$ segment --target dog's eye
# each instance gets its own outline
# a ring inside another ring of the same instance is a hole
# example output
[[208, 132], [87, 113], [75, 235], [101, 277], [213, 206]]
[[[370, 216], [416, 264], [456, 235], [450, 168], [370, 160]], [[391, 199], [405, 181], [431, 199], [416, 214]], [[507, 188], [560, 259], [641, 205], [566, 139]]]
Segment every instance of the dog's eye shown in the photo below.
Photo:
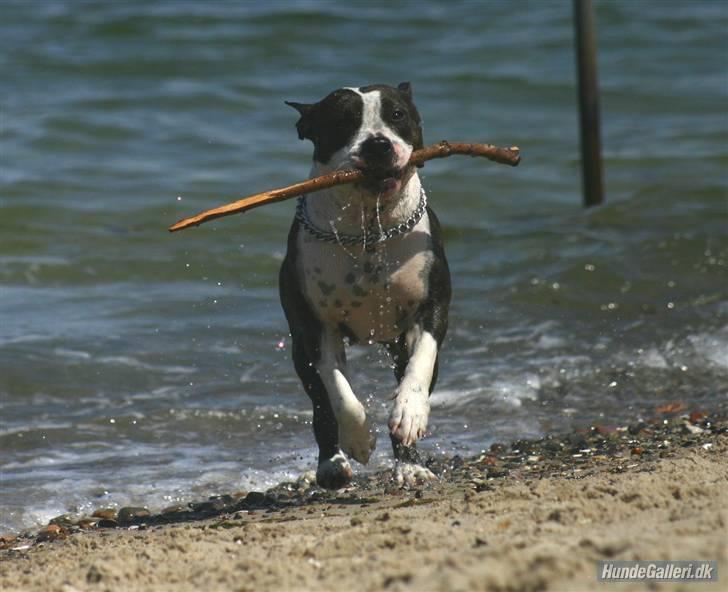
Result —
[[394, 110], [391, 115], [392, 120], [394, 121], [398, 121], [404, 119], [405, 115], [405, 112], [401, 110]]

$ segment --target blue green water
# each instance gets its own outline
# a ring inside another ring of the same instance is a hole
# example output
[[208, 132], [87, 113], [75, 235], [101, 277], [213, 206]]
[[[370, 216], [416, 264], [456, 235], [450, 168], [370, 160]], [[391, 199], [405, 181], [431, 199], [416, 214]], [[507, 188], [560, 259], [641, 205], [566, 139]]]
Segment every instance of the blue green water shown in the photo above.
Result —
[[[425, 142], [453, 139], [521, 146], [524, 160], [517, 169], [459, 157], [427, 164], [423, 173], [430, 200], [443, 222], [454, 287], [451, 320], [425, 448], [436, 454], [476, 452], [492, 443], [596, 422], [614, 424], [652, 413], [656, 405], [677, 400], [701, 409], [728, 395], [728, 5], [719, 1], [597, 2], [607, 205], [587, 212], [581, 208], [570, 2], [92, 2], [3, 0], [0, 11], [0, 532], [32, 526], [64, 511], [127, 503], [160, 505], [223, 491], [265, 486], [315, 466], [310, 408], [290, 365], [287, 328], [277, 297], [277, 275], [295, 202], [281, 203], [170, 236], [165, 227], [184, 216], [254, 192], [288, 184], [308, 176], [311, 149], [294, 134], [296, 115], [283, 100], [314, 101], [340, 86], [411, 81], [425, 123]], [[393, 379], [385, 353], [372, 349], [351, 352], [355, 387], [384, 431]], [[373, 466], [390, 462], [385, 431]]]

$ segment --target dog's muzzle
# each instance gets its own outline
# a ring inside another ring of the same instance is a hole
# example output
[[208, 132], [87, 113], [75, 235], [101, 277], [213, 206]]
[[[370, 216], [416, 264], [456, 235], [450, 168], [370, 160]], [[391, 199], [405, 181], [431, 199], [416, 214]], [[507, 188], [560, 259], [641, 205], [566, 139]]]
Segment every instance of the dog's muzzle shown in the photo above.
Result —
[[397, 156], [395, 148], [391, 141], [383, 136], [373, 136], [362, 143], [356, 160], [358, 168], [364, 172], [365, 180], [362, 184], [367, 190], [380, 195], [387, 196], [397, 192], [402, 186], [401, 182], [407, 168], [396, 167]]
[[386, 168], [392, 164], [394, 152], [393, 146], [390, 140], [383, 136], [376, 136], [368, 139], [361, 144], [360, 152], [362, 157], [371, 168]]

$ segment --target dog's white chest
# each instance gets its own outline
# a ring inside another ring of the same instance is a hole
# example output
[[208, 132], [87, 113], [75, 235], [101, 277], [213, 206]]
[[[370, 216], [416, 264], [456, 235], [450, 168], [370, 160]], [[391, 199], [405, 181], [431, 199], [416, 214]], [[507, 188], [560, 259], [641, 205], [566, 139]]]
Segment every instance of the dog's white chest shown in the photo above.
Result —
[[320, 320], [362, 343], [390, 341], [402, 333], [408, 326], [420, 303], [426, 298], [428, 289], [427, 280], [433, 257], [428, 216], [425, 215], [410, 232], [377, 245], [373, 252], [368, 252], [361, 246], [345, 246], [321, 242], [302, 230], [299, 236], [299, 270], [307, 299]]

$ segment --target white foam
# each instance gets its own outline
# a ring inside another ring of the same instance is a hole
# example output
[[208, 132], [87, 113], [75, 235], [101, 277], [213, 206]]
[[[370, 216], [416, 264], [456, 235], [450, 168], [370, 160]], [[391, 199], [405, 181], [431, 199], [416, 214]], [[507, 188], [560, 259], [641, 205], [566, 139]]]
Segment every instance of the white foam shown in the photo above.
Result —
[[666, 369], [670, 366], [664, 356], [655, 347], [651, 347], [641, 353], [638, 359], [638, 364], [642, 365], [649, 368], [660, 369]]
[[98, 362], [108, 364], [121, 365], [139, 369], [157, 371], [173, 374], [192, 374], [197, 372], [197, 368], [193, 367], [183, 366], [154, 365], [143, 362], [135, 358], [128, 356], [106, 356], [98, 358]]
[[722, 368], [728, 368], [728, 327], [725, 327], [721, 330], [712, 334], [701, 334], [688, 336], [688, 340], [694, 349], [696, 354], [704, 359], [708, 364]]
[[489, 376], [484, 374], [474, 374], [469, 377], [469, 382], [479, 382], [483, 385], [464, 389], [436, 389], [431, 396], [430, 403], [432, 408], [453, 409], [467, 406], [478, 400], [479, 404], [488, 403], [499, 403], [519, 408], [524, 400], [536, 400], [542, 385], [540, 377], [534, 373], [525, 373], [521, 376], [510, 378], [502, 378], [491, 380]]

